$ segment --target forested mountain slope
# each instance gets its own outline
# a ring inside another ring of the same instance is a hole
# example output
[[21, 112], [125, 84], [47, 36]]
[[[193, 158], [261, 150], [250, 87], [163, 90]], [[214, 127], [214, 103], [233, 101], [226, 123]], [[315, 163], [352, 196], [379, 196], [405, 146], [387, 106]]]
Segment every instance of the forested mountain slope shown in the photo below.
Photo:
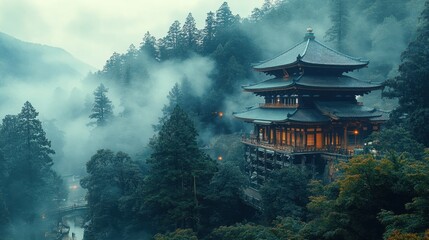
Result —
[[75, 58], [69, 53], [62, 49], [54, 47], [22, 41], [15, 38], [4, 33], [0, 33], [0, 70], [1, 82], [5, 81], [9, 78], [24, 80], [49, 79], [63, 77], [81, 77], [85, 75], [94, 68]]

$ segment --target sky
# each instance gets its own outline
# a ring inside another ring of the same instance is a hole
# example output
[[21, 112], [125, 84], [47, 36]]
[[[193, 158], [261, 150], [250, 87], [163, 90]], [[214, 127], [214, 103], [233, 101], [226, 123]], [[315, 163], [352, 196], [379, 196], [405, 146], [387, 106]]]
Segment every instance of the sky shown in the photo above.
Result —
[[[215, 12], [225, 0], [109, 0], [0, 0], [0, 32], [8, 34], [21, 40], [36, 43], [62, 48], [81, 60], [97, 69], [101, 69], [108, 58], [115, 52], [124, 53], [128, 48], [130, 44], [139, 45], [144, 35], [148, 31], [157, 38], [165, 36], [170, 25], [177, 19], [182, 25], [190, 11], [196, 20], [197, 25], [200, 29], [204, 27], [206, 15], [209, 11]], [[255, 7], [261, 7], [265, 0], [231, 0], [227, 3], [234, 14], [238, 14], [242, 17], [248, 17]]]

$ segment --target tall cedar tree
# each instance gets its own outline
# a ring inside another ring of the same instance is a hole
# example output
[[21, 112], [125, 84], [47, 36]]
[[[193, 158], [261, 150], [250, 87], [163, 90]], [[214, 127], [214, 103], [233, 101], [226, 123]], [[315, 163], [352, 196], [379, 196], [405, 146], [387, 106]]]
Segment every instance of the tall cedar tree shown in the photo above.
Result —
[[332, 12], [330, 16], [332, 22], [332, 26], [327, 31], [325, 36], [327, 40], [336, 43], [336, 49], [341, 52], [346, 50], [344, 42], [347, 34], [347, 29], [349, 29], [348, 10], [349, 9], [347, 0], [331, 0], [331, 6]]
[[92, 112], [88, 118], [97, 120], [95, 122], [91, 122], [90, 125], [94, 125], [95, 124], [100, 127], [106, 125], [113, 117], [113, 107], [112, 103], [109, 99], [106, 94], [109, 90], [102, 84], [100, 84], [94, 93], [94, 102], [92, 110]]
[[142, 43], [140, 45], [140, 52], [143, 52], [153, 59], [157, 59], [158, 57], [158, 52], [157, 47], [156, 38], [150, 34], [150, 32], [149, 31], [145, 33]]
[[[14, 222], [19, 221], [25, 221], [26, 223], [33, 224], [40, 214], [47, 209], [54, 207], [56, 202], [52, 199], [58, 199], [65, 198], [66, 194], [61, 179], [51, 168], [53, 161], [51, 157], [54, 151], [51, 147], [51, 142], [47, 139], [41, 123], [37, 118], [38, 114], [29, 101], [27, 101], [18, 115], [8, 115], [3, 120], [0, 131], [0, 147], [3, 154], [3, 161], [5, 174], [1, 184], [4, 195], [4, 199], [0, 200], [0, 204], [6, 207], [11, 220]], [[18, 235], [24, 239], [29, 232], [15, 233], [25, 235]]]
[[186, 51], [192, 51], [196, 52], [197, 50], [197, 46], [200, 36], [200, 31], [197, 29], [195, 21], [191, 13], [189, 13], [182, 28], [183, 40], [183, 46]]
[[192, 122], [184, 111], [178, 106], [176, 106], [168, 119], [161, 128], [153, 145], [153, 152], [150, 159], [147, 160], [151, 167], [148, 173], [145, 184], [145, 205], [149, 209], [151, 221], [158, 230], [173, 230], [177, 228], [191, 228], [198, 230], [200, 219], [199, 213], [202, 199], [206, 192], [213, 172], [213, 161], [204, 153], [198, 147], [196, 137], [198, 135]]
[[166, 122], [176, 106], [184, 107], [183, 106], [184, 100], [182, 91], [178, 83], [175, 83], [175, 84], [167, 96], [168, 100], [168, 105], [164, 105], [162, 109], [162, 115], [159, 119], [159, 123], [158, 124], [153, 126], [155, 131], [159, 131], [160, 129], [165, 123]]
[[401, 56], [402, 62], [399, 67], [399, 75], [394, 78], [387, 81], [386, 85], [390, 88], [383, 94], [390, 98], [399, 98], [399, 106], [392, 115], [393, 118], [399, 120], [402, 116], [406, 116], [411, 131], [417, 140], [427, 146], [429, 146], [429, 128], [428, 124], [429, 118], [429, 94], [426, 93], [429, 91], [429, 65], [427, 64], [429, 61], [429, 32], [429, 1], [425, 1], [425, 7], [420, 18], [420, 23], [415, 40], [411, 42]]
[[166, 36], [160, 40], [159, 46], [160, 48], [160, 56], [161, 60], [166, 60], [174, 58], [184, 58], [183, 39], [183, 34], [180, 22], [176, 20], [173, 23], [170, 27], [168, 32]]

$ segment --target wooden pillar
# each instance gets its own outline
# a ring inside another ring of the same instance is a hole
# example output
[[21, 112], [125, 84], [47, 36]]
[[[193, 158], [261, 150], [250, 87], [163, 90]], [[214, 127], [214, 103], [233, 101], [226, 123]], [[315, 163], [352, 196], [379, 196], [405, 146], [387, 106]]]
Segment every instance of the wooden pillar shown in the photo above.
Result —
[[303, 133], [302, 136], [303, 134], [302, 139], [302, 144], [303, 142], [302, 146], [305, 148], [303, 149], [307, 148], [307, 128], [304, 128], [304, 131], [300, 131]]
[[267, 174], [267, 169], [266, 165], [267, 159], [267, 152], [265, 148], [264, 151], [264, 177], [266, 180]]
[[343, 140], [343, 148], [346, 149], [347, 149], [347, 143], [348, 145], [347, 139], [348, 135], [347, 137], [347, 131], [348, 125], [347, 123], [344, 127]]
[[297, 143], [297, 139], [296, 134], [297, 130], [296, 132], [296, 127], [293, 132], [294, 136], [294, 147], [296, 147]]

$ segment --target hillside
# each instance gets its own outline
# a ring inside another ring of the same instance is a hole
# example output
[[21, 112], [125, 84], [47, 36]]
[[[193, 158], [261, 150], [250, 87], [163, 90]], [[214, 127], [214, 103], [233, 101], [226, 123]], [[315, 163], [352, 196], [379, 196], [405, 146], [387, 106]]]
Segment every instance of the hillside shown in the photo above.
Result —
[[6, 79], [32, 80], [39, 79], [51, 79], [63, 77], [81, 77], [86, 75], [93, 68], [87, 64], [77, 59], [63, 49], [49, 46], [22, 41], [6, 34], [0, 32], [0, 80], [2, 83]]

